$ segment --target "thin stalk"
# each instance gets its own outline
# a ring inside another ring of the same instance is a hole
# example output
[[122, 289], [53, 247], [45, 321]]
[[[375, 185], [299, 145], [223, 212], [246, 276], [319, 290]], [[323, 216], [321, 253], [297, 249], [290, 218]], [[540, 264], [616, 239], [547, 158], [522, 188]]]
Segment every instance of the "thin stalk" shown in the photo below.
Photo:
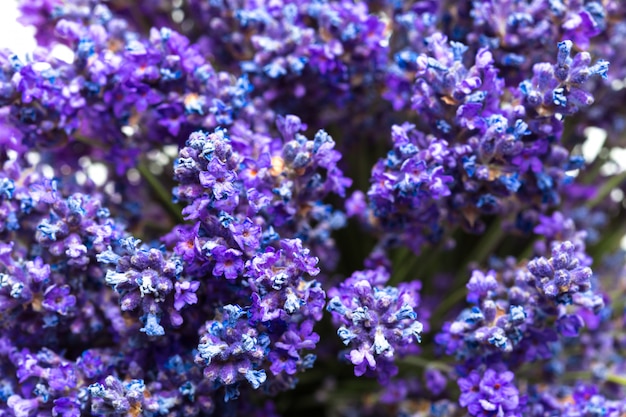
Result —
[[[570, 380], [589, 380], [593, 378], [593, 374], [588, 371], [578, 371], [576, 372], [568, 372], [564, 375], [565, 379]], [[605, 381], [613, 383], [624, 386], [626, 386], [626, 376], [619, 375], [610, 373], [605, 376]]]
[[621, 241], [626, 233], [626, 225], [622, 224], [613, 225], [612, 232], [602, 238], [601, 242], [592, 249], [591, 254], [594, 259], [600, 259], [599, 255], [614, 252], [619, 246]]
[[624, 386], [626, 386], [626, 376], [622, 376], [614, 374], [609, 374], [607, 375], [606, 376], [606, 381], [610, 382]]
[[394, 269], [398, 269], [399, 266], [405, 263], [407, 259], [411, 256], [412, 253], [408, 248], [404, 247], [399, 247], [393, 257], [392, 264], [394, 268]]
[[567, 372], [563, 375], [563, 379], [567, 381], [586, 380], [590, 380], [593, 376], [591, 372], [589, 371], [575, 371], [571, 372]]
[[448, 312], [450, 308], [456, 304], [464, 299], [466, 295], [466, 286], [462, 286], [452, 293], [439, 304], [433, 313], [433, 318], [438, 318]]
[[609, 292], [609, 297], [612, 302], [611, 305], [614, 315], [622, 316], [624, 308], [624, 304], [626, 300], [626, 296], [625, 292], [623, 288], [620, 288]]
[[180, 207], [172, 202], [172, 198], [171, 194], [158, 179], [149, 169], [145, 162], [140, 162], [137, 167], [138, 170], [142, 176], [147, 182], [158, 198], [173, 218], [177, 221], [181, 223], [184, 221]]
[[[474, 250], [470, 252], [464, 265], [467, 265], [470, 261], [475, 261], [479, 263], [483, 263], [487, 259], [488, 255], [494, 251], [504, 236], [503, 230], [501, 226], [501, 219], [497, 218], [492, 222], [487, 231], [483, 235], [480, 240], [480, 244], [476, 246]], [[463, 271], [461, 275], [465, 275], [465, 271]]]
[[441, 263], [441, 257], [437, 255], [445, 251], [444, 246], [445, 237], [437, 244], [429, 248], [418, 256], [411, 250], [405, 247], [400, 248], [394, 259], [393, 265], [394, 269], [394, 273], [388, 283], [395, 284], [399, 282], [405, 282], [416, 278], [425, 280], [432, 275], [432, 267]]
[[399, 364], [403, 364], [413, 366], [415, 366], [426, 369], [427, 368], [432, 368], [440, 370], [449, 373], [453, 372], [453, 368], [449, 365], [443, 362], [432, 360], [418, 356], [408, 356], [410, 357], [403, 358], [399, 360]]
[[521, 253], [518, 259], [521, 260], [527, 259], [532, 255], [534, 247], [535, 241], [535, 239], [533, 239], [526, 247]]
[[416, 265], [415, 270], [415, 276], [421, 279], [425, 280], [430, 278], [432, 274], [432, 267], [435, 265], [440, 265], [441, 260], [441, 256], [438, 255], [445, 252], [444, 245], [443, 243], [447, 237], [444, 237], [441, 242], [434, 246], [426, 253], [421, 255], [420, 258], [421, 262]]
[[138, 3], [130, 3], [133, 4], [129, 8], [130, 13], [134, 22], [138, 24], [140, 30], [147, 34], [152, 26], [146, 18], [145, 14], [139, 7]]
[[75, 140], [91, 147], [103, 150], [109, 150], [110, 146], [101, 142], [95, 140], [91, 138], [86, 137], [79, 134], [75, 134], [71, 136]]
[[591, 166], [583, 171], [582, 176], [581, 183], [589, 185], [595, 182], [599, 175], [602, 167], [606, 162], [606, 161], [598, 156]]
[[411, 271], [415, 269], [420, 260], [420, 258], [411, 251], [409, 250], [406, 256], [402, 257], [397, 265], [397, 268], [391, 279], [389, 280], [389, 284], [396, 284], [400, 282], [406, 282], [410, 275], [411, 275]]
[[603, 201], [606, 196], [609, 195], [612, 190], [618, 186], [623, 182], [626, 181], [626, 171], [623, 172], [608, 179], [600, 189], [595, 197], [586, 203], [586, 207], [591, 208], [595, 207], [598, 204]]
[[467, 271], [465, 267], [469, 262], [474, 261], [479, 263], [483, 263], [489, 254], [492, 253], [503, 237], [503, 232], [500, 219], [495, 219], [487, 231], [483, 236], [480, 243], [470, 254], [462, 264], [461, 268], [457, 273], [452, 288], [458, 288], [440, 303], [433, 314], [433, 317], [438, 317], [446, 312], [453, 306], [464, 298], [466, 294], [466, 288], [463, 282], [467, 275]]

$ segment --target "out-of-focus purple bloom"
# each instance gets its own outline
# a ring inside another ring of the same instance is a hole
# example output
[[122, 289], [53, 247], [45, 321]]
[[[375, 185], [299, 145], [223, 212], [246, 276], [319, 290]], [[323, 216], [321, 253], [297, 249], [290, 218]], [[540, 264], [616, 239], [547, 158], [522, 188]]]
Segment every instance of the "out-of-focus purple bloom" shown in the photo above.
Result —
[[461, 391], [461, 396], [459, 402], [462, 407], [466, 407], [469, 413], [474, 416], [480, 416], [493, 414], [511, 416], [520, 416], [522, 415], [518, 407], [520, 405], [519, 392], [513, 383], [514, 374], [509, 371], [499, 372], [493, 369], [489, 368], [481, 375], [478, 371], [472, 371], [467, 377], [458, 379], [458, 384]]

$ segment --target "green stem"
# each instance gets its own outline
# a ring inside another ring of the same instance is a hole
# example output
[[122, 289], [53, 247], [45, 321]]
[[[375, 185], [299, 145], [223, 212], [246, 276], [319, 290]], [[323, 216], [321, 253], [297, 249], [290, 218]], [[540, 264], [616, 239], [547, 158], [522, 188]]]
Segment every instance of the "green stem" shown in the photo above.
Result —
[[448, 312], [448, 310], [456, 304], [464, 299], [467, 291], [465, 286], [462, 286], [452, 293], [439, 304], [433, 313], [433, 317], [437, 317], [438, 318]]
[[[589, 380], [593, 378], [592, 372], [587, 371], [579, 371], [575, 372], [567, 372], [564, 376], [568, 380]], [[623, 376], [615, 374], [610, 373], [606, 375], [605, 379], [607, 382], [611, 382], [620, 385], [626, 386], [626, 376]]]
[[397, 269], [389, 281], [389, 285], [390, 284], [394, 285], [400, 282], [406, 282], [410, 275], [411, 275], [411, 271], [415, 270], [416, 267], [419, 262], [420, 258], [413, 253], [412, 251], [408, 250], [405, 256], [401, 258], [396, 266]]
[[152, 26], [148, 20], [146, 19], [146, 15], [140, 10], [137, 4], [130, 3], [133, 5], [129, 7], [129, 10], [134, 22], [138, 24], [142, 32], [148, 33]]
[[586, 380], [590, 380], [593, 376], [591, 372], [587, 371], [574, 371], [570, 372], [566, 372], [563, 376], [563, 379], [567, 381]]
[[83, 136], [79, 134], [75, 134], [71, 136], [77, 141], [94, 148], [105, 150], [109, 150], [110, 146], [103, 143], [87, 137]]
[[142, 222], [143, 226], [152, 229], [164, 231], [168, 231], [172, 229], [166, 224], [161, 223], [163, 222], [150, 221], [152, 220], [147, 220]]
[[583, 172], [582, 175], [581, 183], [589, 185], [594, 183], [597, 179], [600, 174], [601, 168], [607, 162], [598, 156], [591, 166], [586, 168]]
[[466, 294], [466, 286], [462, 284], [466, 278], [468, 270], [464, 267], [474, 260], [480, 264], [484, 262], [488, 255], [497, 247], [503, 236], [503, 231], [501, 225], [501, 221], [499, 218], [494, 220], [487, 231], [480, 240], [480, 244], [469, 254], [456, 275], [452, 288], [458, 288], [439, 304], [432, 317], [439, 317], [444, 314], [453, 306], [464, 298]]
[[610, 194], [610, 192], [618, 186], [624, 181], [626, 181], [626, 171], [625, 171], [608, 179], [600, 189], [595, 197], [587, 202], [586, 205], [588, 208], [592, 208], [604, 200], [605, 197]]
[[533, 239], [526, 247], [521, 253], [519, 257], [517, 258], [520, 260], [525, 260], [529, 258], [533, 253], [534, 245], [536, 241]]
[[620, 317], [623, 313], [624, 308], [624, 304], [626, 300], [626, 296], [625, 292], [623, 288], [619, 288], [609, 292], [609, 297], [612, 301], [611, 305], [614, 315], [619, 315]]
[[[486, 232], [480, 239], [480, 242], [470, 254], [467, 258], [467, 262], [463, 262], [466, 266], [470, 261], [475, 261], [480, 264], [486, 260], [489, 254], [493, 252], [504, 236], [500, 218], [496, 218], [491, 224]], [[459, 274], [465, 275], [465, 271]]]
[[446, 372], [450, 373], [454, 370], [451, 366], [443, 362], [432, 360], [418, 356], [411, 356], [399, 360], [399, 364], [403, 364], [412, 366], [416, 366], [422, 368], [434, 368]]
[[393, 257], [392, 264], [394, 268], [394, 270], [397, 270], [400, 266], [401, 265], [405, 263], [412, 253], [408, 248], [404, 247], [399, 247]]
[[171, 193], [163, 187], [163, 185], [158, 179], [149, 169], [147, 165], [143, 162], [139, 162], [137, 169], [148, 183], [159, 199], [163, 203], [165, 207], [175, 220], [181, 223], [185, 220], [184, 219], [181, 213], [179, 206], [173, 203]]
[[626, 386], [626, 376], [622, 376], [614, 374], [610, 374], [606, 375], [606, 381], [621, 385]]
[[414, 274], [415, 277], [425, 280], [431, 277], [433, 274], [432, 267], [440, 265], [441, 257], [436, 255], [446, 252], [447, 251], [443, 248], [443, 244], [441, 242], [435, 246], [430, 249], [430, 250], [419, 257], [420, 262], [415, 265]]
[[612, 231], [604, 236], [600, 243], [599, 243], [590, 251], [593, 259], [600, 259], [602, 254], [612, 253], [619, 247], [620, 243], [624, 236], [626, 232], [626, 225], [612, 224], [610, 225], [614, 227], [608, 229]]

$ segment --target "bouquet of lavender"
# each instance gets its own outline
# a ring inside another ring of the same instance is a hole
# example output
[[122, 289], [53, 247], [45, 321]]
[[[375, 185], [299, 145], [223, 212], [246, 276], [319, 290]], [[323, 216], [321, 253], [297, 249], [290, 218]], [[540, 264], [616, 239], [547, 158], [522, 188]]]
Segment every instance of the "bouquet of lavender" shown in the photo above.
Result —
[[620, 247], [626, 233], [626, 106], [626, 4], [619, 0], [141, 0], [19, 0], [22, 23], [36, 27], [37, 50], [25, 57], [0, 50], [0, 417], [156, 416], [398, 416], [626, 416], [626, 254]]

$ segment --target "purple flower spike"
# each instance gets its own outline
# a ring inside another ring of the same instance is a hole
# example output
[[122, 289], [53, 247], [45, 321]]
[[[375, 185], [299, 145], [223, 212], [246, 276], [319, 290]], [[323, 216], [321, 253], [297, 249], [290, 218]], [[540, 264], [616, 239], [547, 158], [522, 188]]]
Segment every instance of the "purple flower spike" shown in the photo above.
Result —
[[[225, 386], [235, 385], [244, 380], [248, 381], [255, 390], [266, 381], [266, 375], [264, 369], [259, 369], [259, 365], [264, 361], [267, 354], [269, 340], [267, 334], [259, 334], [249, 323], [246, 312], [238, 306], [232, 305], [226, 305], [221, 314], [221, 319], [207, 322], [204, 327], [206, 333], [201, 337], [197, 355], [195, 359], [196, 363], [204, 367], [204, 376], [210, 380]], [[232, 391], [227, 390], [227, 400], [233, 398], [228, 395]]]
[[404, 284], [396, 288], [373, 284], [368, 278], [369, 274], [357, 272], [338, 287], [329, 291], [330, 299], [326, 309], [331, 312], [336, 325], [340, 325], [337, 333], [345, 345], [353, 348], [346, 356], [355, 366], [355, 375], [377, 375], [380, 381], [385, 381], [396, 372], [393, 362], [394, 358], [412, 350], [415, 342], [419, 342], [423, 326], [417, 319], [416, 311], [419, 301], [417, 294], [410, 285]]
[[533, 78], [522, 82], [519, 87], [521, 92], [526, 99], [527, 105], [543, 116], [550, 116], [557, 112], [563, 114], [574, 114], [581, 108], [593, 104], [594, 100], [592, 95], [583, 89], [583, 85], [591, 76], [598, 75], [603, 78], [607, 78], [608, 62], [600, 59], [596, 64], [591, 65], [591, 55], [586, 52], [580, 52], [573, 58], [569, 58], [572, 47], [572, 41], [566, 40], [558, 44], [557, 64], [539, 63], [533, 66]]
[[592, 275], [591, 268], [580, 266], [580, 261], [576, 255], [576, 248], [571, 242], [565, 241], [554, 246], [552, 250], [552, 257], [548, 259], [542, 257], [535, 259], [528, 263], [528, 268], [535, 280], [535, 284], [539, 290], [549, 298], [555, 299], [559, 303], [567, 304], [571, 302], [572, 295], [589, 290], [591, 284], [590, 279]]
[[91, 411], [96, 414], [120, 414], [135, 415], [139, 414], [144, 407], [144, 396], [147, 392], [143, 380], [132, 380], [124, 383], [114, 376], [108, 376], [104, 381], [104, 385], [100, 383], [91, 384], [88, 388], [88, 392], [92, 399]]
[[115, 270], [107, 270], [105, 282], [110, 286], [120, 295], [120, 306], [123, 311], [133, 311], [141, 307], [143, 311], [141, 319], [145, 326], [140, 330], [150, 336], [163, 336], [164, 328], [161, 323], [163, 317], [168, 317], [171, 325], [176, 328], [182, 324], [182, 316], [177, 312], [185, 305], [196, 301], [193, 286], [197, 290], [198, 284], [180, 280], [183, 269], [183, 263], [177, 256], [162, 252], [157, 249], [146, 249], [138, 247], [139, 241], [131, 237], [120, 239], [119, 255], [110, 249], [97, 256], [98, 260], [104, 264], [115, 263]]
[[626, 139], [626, 1], [616, 0], [373, 0], [17, 0], [21, 22], [33, 26], [38, 46], [26, 55], [0, 49], [0, 417], [78, 417], [84, 415], [120, 417], [272, 417], [313, 413], [337, 416], [626, 417], [625, 257], [617, 248], [623, 233], [625, 177], [621, 165]]
[[495, 291], [498, 287], [494, 270], [484, 274], [481, 271], [475, 270], [472, 275], [467, 285], [468, 292], [467, 301], [475, 303], [481, 298], [487, 296], [490, 292]]

